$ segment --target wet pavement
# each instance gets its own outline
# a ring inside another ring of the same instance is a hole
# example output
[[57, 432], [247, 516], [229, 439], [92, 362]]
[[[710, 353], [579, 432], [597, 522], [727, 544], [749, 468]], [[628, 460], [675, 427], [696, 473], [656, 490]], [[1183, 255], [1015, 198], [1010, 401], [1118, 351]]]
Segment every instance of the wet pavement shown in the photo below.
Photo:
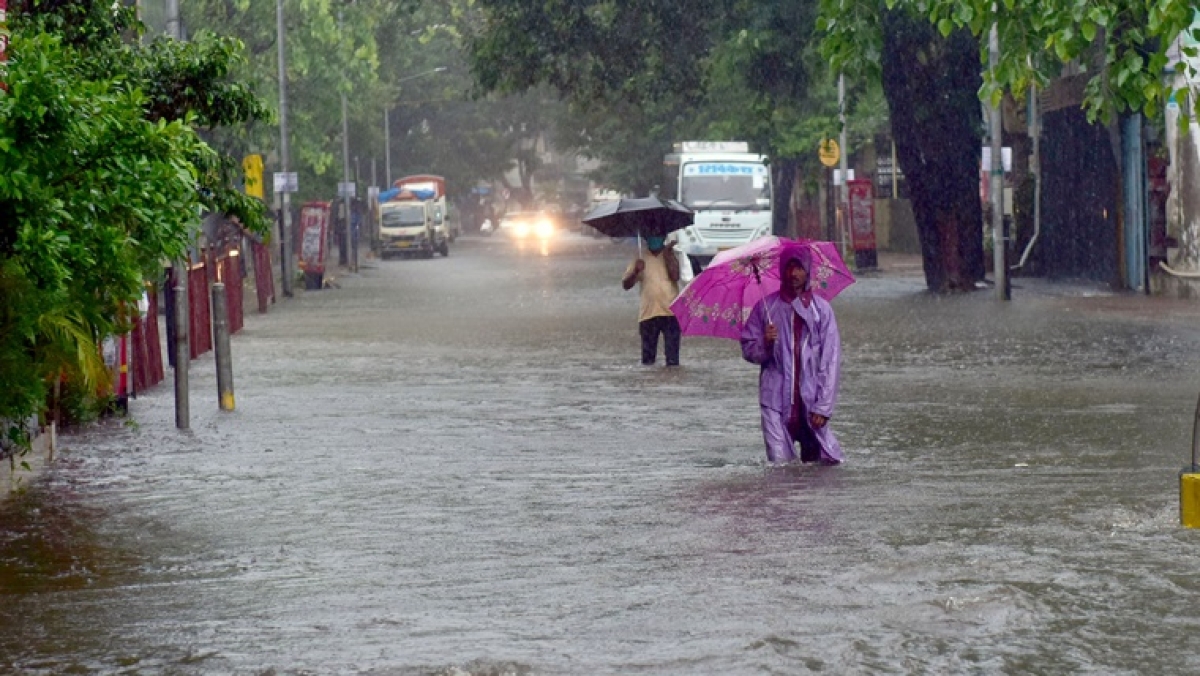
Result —
[[370, 261], [327, 291], [303, 293], [248, 321], [233, 341], [237, 411], [218, 413], [211, 355], [192, 363], [192, 432], [174, 431], [171, 380], [133, 402], [132, 415], [65, 438], [57, 461], [26, 492], [0, 505], [0, 673], [315, 674], [1198, 673], [1200, 659], [1186, 641], [1200, 629], [1200, 533], [1178, 527], [1178, 473], [1189, 453], [1200, 371], [1200, 308], [1177, 301], [1110, 293], [1096, 286], [1015, 279], [1014, 302], [1000, 305], [988, 292], [943, 298], [926, 295], [914, 260], [889, 256], [834, 303], [843, 336], [845, 370], [835, 426], [849, 459], [844, 467], [767, 467], [758, 426], [755, 372], [731, 341], [684, 339], [681, 369], [639, 366], [635, 292], [622, 292], [618, 280], [632, 252], [624, 245], [572, 236], [541, 251], [498, 238], [463, 241], [447, 259]]

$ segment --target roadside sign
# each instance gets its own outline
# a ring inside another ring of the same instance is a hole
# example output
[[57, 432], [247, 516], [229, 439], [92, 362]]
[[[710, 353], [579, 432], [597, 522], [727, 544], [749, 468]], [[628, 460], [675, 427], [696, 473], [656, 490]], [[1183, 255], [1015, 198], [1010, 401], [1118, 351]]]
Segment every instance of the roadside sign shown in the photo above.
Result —
[[290, 172], [284, 173], [276, 171], [273, 175], [273, 182], [274, 192], [279, 193], [293, 193], [298, 192], [298, 174], [294, 172]]
[[826, 139], [819, 145], [819, 158], [822, 164], [827, 167], [832, 167], [838, 164], [840, 157], [840, 149], [838, 143], [832, 139]]
[[853, 247], [856, 252], [861, 251], [872, 250], [876, 249], [876, 239], [874, 217], [873, 185], [870, 180], [849, 180], [848, 185], [848, 205], [850, 230]]
[[[1012, 171], [1012, 147], [1002, 147], [1001, 160], [1002, 170], [1007, 173]], [[987, 172], [991, 171], [992, 155], [991, 148], [983, 145], [981, 155], [981, 167], [983, 172]]]
[[305, 204], [301, 209], [300, 222], [300, 234], [299, 241], [300, 265], [306, 273], [320, 274], [324, 272], [326, 253], [326, 245], [330, 215], [330, 206], [328, 202], [313, 201]]
[[256, 197], [260, 199], [264, 199], [262, 176], [263, 165], [262, 156], [257, 154], [252, 154], [246, 156], [243, 160], [243, 168], [245, 176], [245, 193], [250, 196]]
[[356, 184], [353, 182], [339, 182], [338, 187], [337, 196], [341, 198], [351, 197], [350, 198], [356, 197]]

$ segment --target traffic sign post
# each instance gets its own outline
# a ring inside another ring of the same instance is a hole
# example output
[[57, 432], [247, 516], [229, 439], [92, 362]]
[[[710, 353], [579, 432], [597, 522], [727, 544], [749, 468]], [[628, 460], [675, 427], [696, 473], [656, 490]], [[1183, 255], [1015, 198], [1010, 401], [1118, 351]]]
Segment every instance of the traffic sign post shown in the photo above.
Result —
[[261, 200], [264, 199], [263, 182], [263, 163], [262, 156], [257, 154], [251, 154], [244, 158], [242, 163], [245, 177], [244, 184], [244, 188], [245, 194], [255, 197]]
[[276, 193], [294, 193], [298, 192], [298, 174], [294, 172], [275, 172], [273, 175], [273, 188]]
[[819, 159], [824, 166], [832, 168], [837, 165], [841, 157], [840, 148], [836, 140], [830, 139], [826, 139], [819, 145]]
[[[818, 146], [818, 156], [821, 163], [826, 168], [825, 175], [825, 194], [832, 195], [833, 190], [832, 169], [838, 164], [840, 157], [840, 148], [838, 142], [832, 139], [824, 139]], [[827, 240], [834, 241], [839, 239], [837, 235], [837, 215], [836, 200], [831, 197], [826, 200], [825, 227]]]

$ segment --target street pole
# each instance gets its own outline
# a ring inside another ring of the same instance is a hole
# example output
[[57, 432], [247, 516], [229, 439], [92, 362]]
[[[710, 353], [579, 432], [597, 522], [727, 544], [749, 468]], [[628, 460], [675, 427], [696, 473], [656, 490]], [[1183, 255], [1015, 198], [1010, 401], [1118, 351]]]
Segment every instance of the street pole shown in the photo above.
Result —
[[[189, 389], [189, 366], [190, 356], [189, 327], [190, 309], [188, 285], [189, 266], [186, 252], [184, 259], [173, 261], [172, 267], [174, 326], [174, 345], [170, 346], [174, 351], [175, 420], [177, 429], [185, 430], [190, 428]], [[166, 0], [167, 27], [170, 37], [178, 41], [182, 35], [178, 0]]]
[[216, 375], [219, 403], [219, 409], [223, 411], [233, 411], [235, 407], [232, 361], [226, 290], [224, 282], [218, 281], [211, 286], [211, 299], [213, 316], [214, 354], [216, 365]]
[[[277, 42], [279, 81], [280, 135], [280, 155], [281, 173], [285, 174], [289, 173], [290, 157], [288, 122], [288, 112], [284, 9], [284, 0], [276, 0], [277, 8]], [[293, 297], [293, 255], [290, 206], [290, 193], [285, 189], [282, 194], [281, 219], [280, 218], [282, 250], [281, 261], [282, 289], [285, 297]]]
[[390, 145], [390, 110], [385, 108], [384, 115], [384, 129], [385, 151], [385, 174], [386, 184], [385, 189], [390, 189], [392, 185], [391, 158]]
[[[990, 165], [990, 186], [992, 214], [993, 262], [997, 300], [1008, 301], [1011, 297], [1007, 273], [1006, 252], [1007, 244], [1004, 231], [1003, 214], [1003, 178], [1004, 170], [1002, 160], [1002, 124], [1001, 111], [998, 104], [989, 106], [989, 125], [991, 134]], [[998, 64], [999, 50], [998, 23], [994, 21], [991, 27], [989, 39], [989, 68], [994, 72]], [[992, 11], [997, 13], [998, 7], [994, 2]]]
[[[357, 272], [356, 260], [356, 253], [353, 249], [352, 243], [353, 239], [351, 206], [352, 200], [349, 189], [350, 185], [350, 168], [348, 126], [348, 106], [347, 97], [343, 89], [341, 97], [343, 180], [344, 239], [343, 244], [346, 248], [346, 260], [348, 269], [353, 272]], [[343, 12], [339, 8], [338, 17], [339, 37], [343, 37]]]
[[844, 74], [839, 74], [838, 83], [838, 103], [840, 126], [839, 144], [840, 148], [840, 164], [841, 184], [838, 190], [839, 231], [838, 235], [842, 240], [841, 251], [844, 260], [847, 256], [847, 247], [851, 246], [848, 235], [850, 230], [848, 219], [849, 215], [848, 190], [848, 157], [849, 153], [847, 143], [845, 85]]
[[[383, 189], [390, 189], [392, 185], [391, 156], [390, 145], [390, 106], [384, 109], [384, 129], [385, 151], [385, 173], [386, 185]], [[448, 67], [440, 66], [430, 70], [403, 77], [395, 81], [396, 84], [421, 77], [446, 71]]]

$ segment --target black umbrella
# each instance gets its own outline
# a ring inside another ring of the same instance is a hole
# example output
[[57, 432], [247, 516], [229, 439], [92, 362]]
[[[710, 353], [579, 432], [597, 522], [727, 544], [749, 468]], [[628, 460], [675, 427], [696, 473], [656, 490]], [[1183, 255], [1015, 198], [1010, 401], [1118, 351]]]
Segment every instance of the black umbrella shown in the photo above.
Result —
[[672, 200], [663, 200], [655, 197], [625, 198], [602, 203], [583, 217], [582, 222], [594, 228], [602, 234], [612, 237], [664, 237], [670, 232], [687, 227], [693, 223], [693, 212], [679, 202]]

